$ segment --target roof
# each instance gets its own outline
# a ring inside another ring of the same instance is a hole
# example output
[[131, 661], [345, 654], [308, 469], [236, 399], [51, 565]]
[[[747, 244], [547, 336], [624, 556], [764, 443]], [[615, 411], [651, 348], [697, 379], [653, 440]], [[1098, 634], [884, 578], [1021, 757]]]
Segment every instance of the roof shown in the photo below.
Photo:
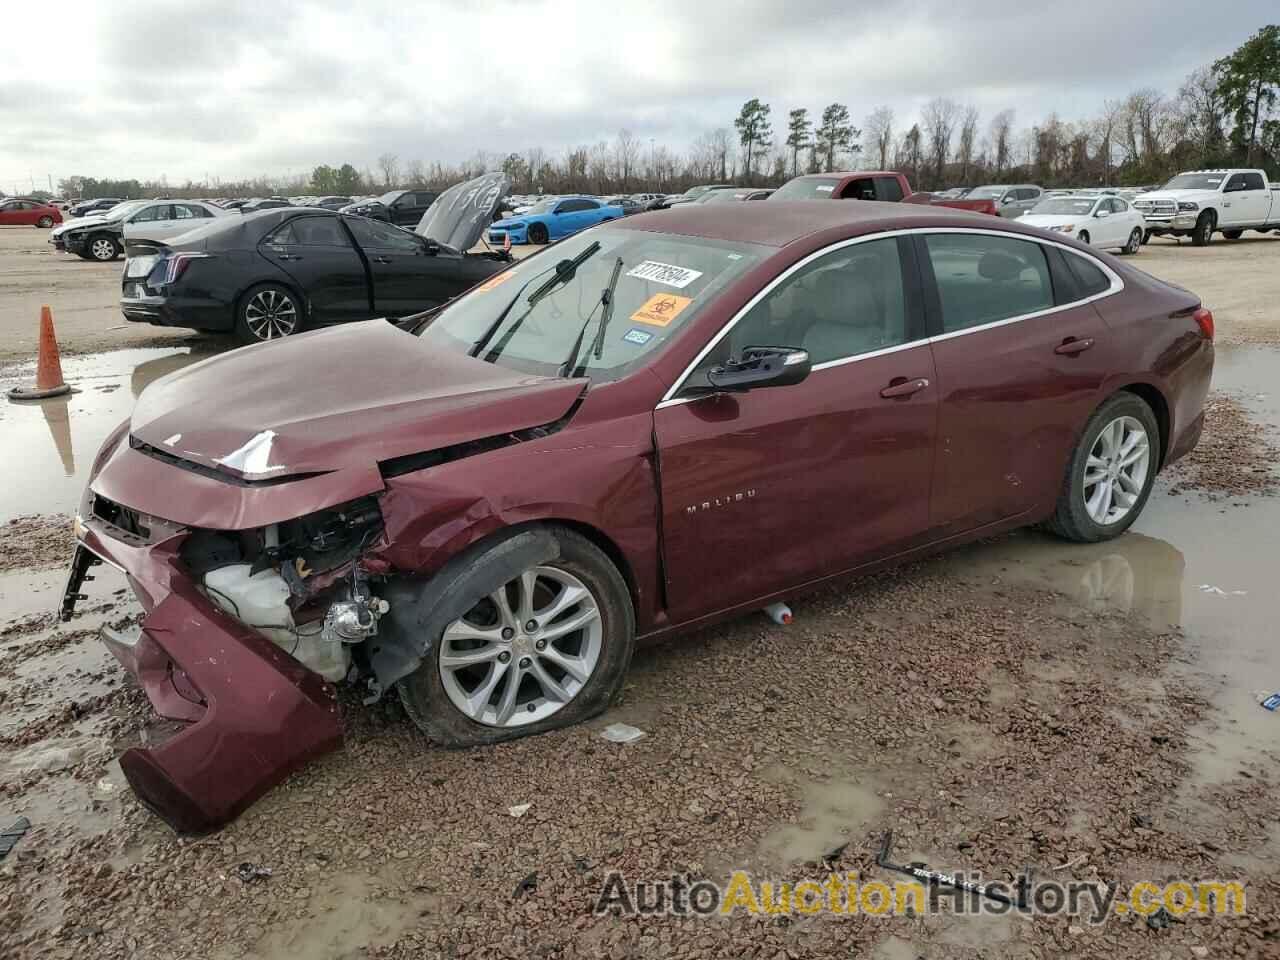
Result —
[[822, 173], [816, 173], [801, 175], [791, 179], [795, 180], [838, 178], [862, 178], [879, 176], [896, 178], [900, 175], [894, 171], [870, 170], [861, 170], [857, 171], [837, 171]]
[[973, 225], [976, 218], [982, 226], [1004, 226], [1009, 222], [993, 223], [996, 218], [967, 211], [929, 205], [853, 200], [832, 202], [811, 200], [781, 201], [771, 199], [767, 202], [711, 204], [681, 204], [666, 210], [634, 215], [614, 222], [614, 227], [698, 237], [715, 240], [738, 241], [780, 247], [806, 236], [833, 228], [850, 227], [850, 235], [910, 227], [936, 225], [954, 220]]

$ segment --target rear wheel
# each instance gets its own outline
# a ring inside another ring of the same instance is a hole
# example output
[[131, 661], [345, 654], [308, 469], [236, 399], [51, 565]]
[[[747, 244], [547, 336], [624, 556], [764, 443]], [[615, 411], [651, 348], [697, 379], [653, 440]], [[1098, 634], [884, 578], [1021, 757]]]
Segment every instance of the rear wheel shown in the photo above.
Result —
[[1210, 244], [1215, 225], [1215, 217], [1212, 211], [1204, 211], [1198, 218], [1192, 234], [1192, 246], [1206, 246]]
[[1223, 237], [1229, 240], [1238, 240], [1242, 236], [1243, 230], [1223, 230]]
[[1078, 235], [1079, 241], [1087, 245], [1090, 243], [1090, 237], [1088, 232], [1082, 230]]
[[236, 334], [243, 343], [256, 343], [289, 336], [302, 330], [304, 323], [302, 304], [293, 292], [278, 284], [261, 284], [250, 289], [241, 299], [236, 318]]
[[1145, 245], [1150, 243], [1152, 236], [1152, 231], [1148, 230], [1143, 232], [1142, 243]]
[[92, 259], [101, 262], [108, 262], [114, 260], [119, 256], [121, 249], [117, 240], [109, 234], [97, 234], [89, 238], [88, 245], [88, 251]]
[[1136, 227], [1131, 233], [1127, 243], [1120, 251], [1122, 255], [1132, 255], [1138, 253], [1142, 244], [1142, 230]]
[[1116, 537], [1135, 522], [1149, 497], [1158, 464], [1160, 435], [1154, 414], [1146, 402], [1134, 394], [1121, 392], [1109, 398], [1092, 415], [1070, 459], [1055, 512], [1047, 525], [1051, 531], [1067, 539], [1082, 542], [1096, 542]]
[[620, 690], [634, 650], [634, 614], [625, 581], [609, 558], [589, 540], [568, 529], [552, 528], [537, 535], [555, 542], [554, 557], [512, 573], [509, 557], [517, 535], [499, 541], [457, 570], [445, 596], [457, 596], [469, 607], [435, 636], [420, 668], [400, 682], [397, 689], [410, 717], [431, 738], [452, 749], [490, 744], [574, 724], [604, 711]]
[[544, 224], [538, 223], [534, 223], [529, 226], [527, 234], [529, 242], [533, 244], [546, 244], [549, 240], [549, 236], [547, 228]]
[[54, 222], [52, 217], [48, 215], [40, 217], [36, 225], [41, 228], [51, 228]]

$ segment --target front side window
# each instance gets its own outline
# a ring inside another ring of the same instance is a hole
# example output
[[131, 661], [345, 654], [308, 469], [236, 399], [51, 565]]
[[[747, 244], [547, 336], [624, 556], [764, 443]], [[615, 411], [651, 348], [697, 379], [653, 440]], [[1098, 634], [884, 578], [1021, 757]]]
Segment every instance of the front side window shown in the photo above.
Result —
[[[597, 228], [569, 239], [512, 266], [452, 303], [419, 333], [425, 349], [458, 351], [519, 371], [552, 376], [573, 374], [578, 368], [595, 383], [615, 380], [648, 363], [700, 314], [732, 282], [774, 250], [751, 244], [621, 229]], [[617, 271], [599, 358], [593, 348], [605, 306], [604, 292]]]
[[847, 199], [872, 200], [876, 199], [875, 187], [872, 178], [862, 178], [851, 181], [842, 191], [841, 197]]
[[[416, 236], [396, 227], [376, 221], [353, 217], [346, 220], [347, 224], [361, 247], [378, 248], [411, 252], [417, 252], [421, 247]], [[327, 220], [331, 218], [313, 218], [317, 220]]]
[[943, 333], [951, 333], [1051, 308], [1054, 304], [1053, 289], [1046, 257], [1039, 243], [994, 235], [955, 233], [927, 235], [925, 242], [940, 301]]
[[821, 256], [789, 276], [752, 307], [714, 347], [682, 385], [681, 395], [698, 393], [710, 387], [709, 370], [751, 347], [768, 346], [806, 349], [813, 365], [850, 358], [910, 342], [916, 338], [908, 323], [899, 240], [888, 238], [849, 245]]
[[171, 205], [167, 204], [160, 204], [147, 207], [141, 210], [131, 218], [131, 222], [137, 223], [144, 222], [148, 222], [172, 219]]

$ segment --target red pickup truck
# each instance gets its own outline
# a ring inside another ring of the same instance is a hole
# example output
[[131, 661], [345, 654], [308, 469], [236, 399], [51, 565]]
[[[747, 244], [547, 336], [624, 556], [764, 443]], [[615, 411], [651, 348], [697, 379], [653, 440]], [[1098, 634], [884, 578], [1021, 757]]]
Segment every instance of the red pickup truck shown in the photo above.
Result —
[[858, 171], [803, 175], [790, 180], [771, 195], [769, 200], [806, 200], [849, 199], [874, 200], [938, 205], [998, 216], [998, 208], [994, 200], [945, 200], [928, 193], [914, 193], [905, 175], [890, 171]]

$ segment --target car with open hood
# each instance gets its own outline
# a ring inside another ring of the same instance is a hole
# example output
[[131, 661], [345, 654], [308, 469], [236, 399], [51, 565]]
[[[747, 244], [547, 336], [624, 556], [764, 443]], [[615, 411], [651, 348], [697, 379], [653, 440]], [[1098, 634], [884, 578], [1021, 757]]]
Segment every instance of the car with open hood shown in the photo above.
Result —
[[387, 223], [317, 207], [285, 207], [253, 213], [229, 214], [162, 244], [131, 244], [122, 279], [121, 309], [128, 321], [227, 332], [248, 343], [294, 335], [308, 328], [384, 316], [399, 317], [448, 300], [505, 269], [510, 259], [502, 252], [469, 253], [498, 201], [494, 190], [506, 183], [503, 174], [491, 174], [452, 188], [440, 199], [450, 198], [437, 219], [425, 215], [417, 233]]
[[1042, 523], [1069, 541], [1103, 541], [1124, 532], [1142, 512], [1156, 474], [1198, 442], [1213, 363], [1213, 316], [1196, 297], [1090, 247], [1009, 221], [920, 204], [774, 202], [695, 205], [619, 219], [537, 252], [442, 307], [400, 320], [351, 324], [223, 354], [156, 380], [96, 455], [75, 523], [78, 541], [61, 615], [71, 617], [85, 573], [100, 562], [123, 570], [145, 613], [137, 625], [103, 629], [105, 645], [139, 679], [158, 712], [184, 724], [171, 739], [125, 751], [120, 763], [136, 794], [180, 831], [215, 829], [303, 763], [342, 742], [335, 681], [355, 687], [349, 703], [393, 694], [436, 745], [485, 746], [596, 716], [621, 692], [636, 644], [759, 608], [832, 581], [1022, 526]]
[[566, 196], [546, 199], [538, 202], [523, 213], [494, 221], [488, 231], [489, 243], [500, 245], [509, 240], [513, 244], [544, 244], [558, 240], [607, 221], [620, 219], [625, 215], [622, 207], [610, 205], [599, 198], [583, 196]]

